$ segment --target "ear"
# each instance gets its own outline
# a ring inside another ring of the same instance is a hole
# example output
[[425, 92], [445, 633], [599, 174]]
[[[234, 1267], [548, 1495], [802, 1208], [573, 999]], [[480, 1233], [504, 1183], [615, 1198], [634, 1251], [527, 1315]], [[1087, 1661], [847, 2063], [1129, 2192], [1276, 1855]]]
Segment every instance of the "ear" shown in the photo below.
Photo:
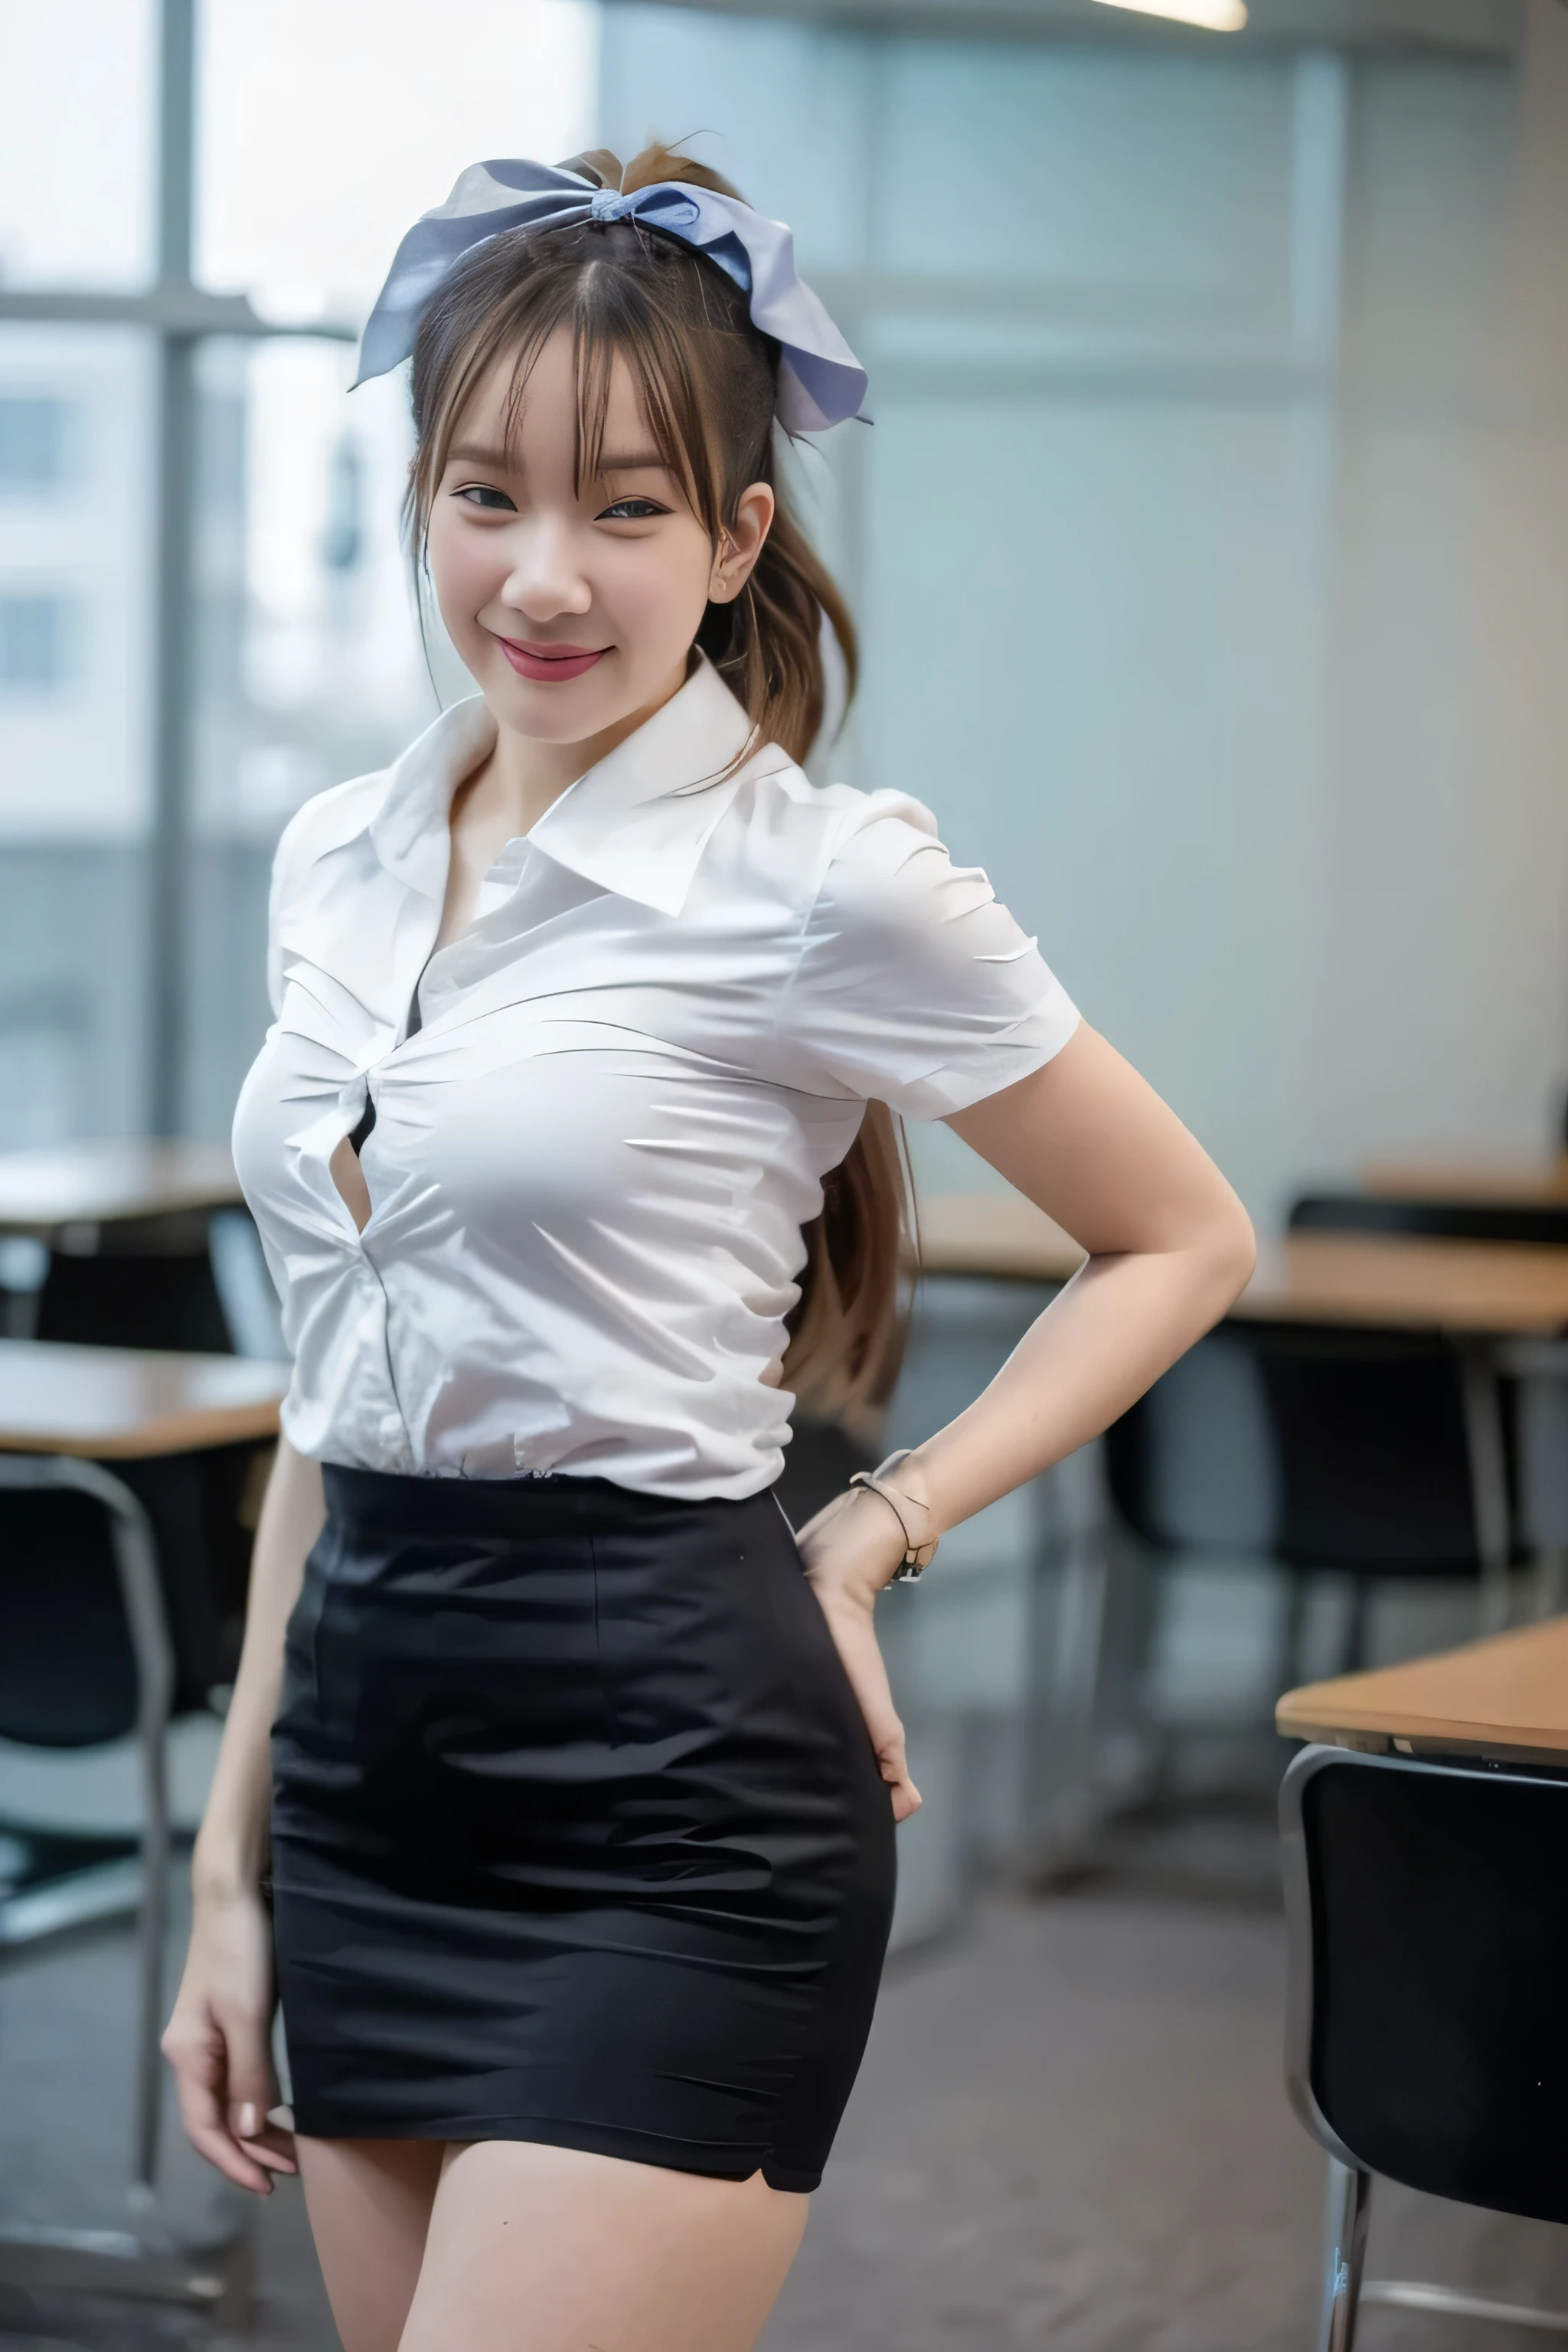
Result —
[[733, 521], [723, 533], [714, 553], [709, 593], [710, 601], [721, 603], [731, 602], [741, 593], [761, 553], [776, 510], [776, 497], [771, 485], [760, 482], [752, 484], [740, 495]]

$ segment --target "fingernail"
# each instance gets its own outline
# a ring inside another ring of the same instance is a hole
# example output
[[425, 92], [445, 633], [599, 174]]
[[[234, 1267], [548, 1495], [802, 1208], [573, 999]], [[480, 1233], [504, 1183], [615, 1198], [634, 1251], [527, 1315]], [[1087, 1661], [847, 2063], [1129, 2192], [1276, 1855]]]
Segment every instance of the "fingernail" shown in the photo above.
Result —
[[253, 2103], [246, 2103], [239, 2105], [237, 2122], [237, 2136], [243, 2138], [255, 2138], [259, 2131], [259, 2116], [258, 2108]]

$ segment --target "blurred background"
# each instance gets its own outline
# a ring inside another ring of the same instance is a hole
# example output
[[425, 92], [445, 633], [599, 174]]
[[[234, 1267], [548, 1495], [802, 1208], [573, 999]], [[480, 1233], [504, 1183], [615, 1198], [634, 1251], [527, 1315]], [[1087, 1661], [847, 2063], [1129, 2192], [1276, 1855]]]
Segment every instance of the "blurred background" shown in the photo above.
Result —
[[[348, 393], [356, 335], [400, 235], [474, 159], [679, 140], [795, 229], [801, 265], [870, 372], [875, 419], [795, 457], [799, 493], [862, 627], [863, 691], [814, 772], [925, 800], [956, 857], [984, 865], [1079, 1003], [1197, 1130], [1272, 1239], [1312, 1200], [1523, 1202], [1537, 1223], [1489, 1229], [1496, 1248], [1568, 1244], [1562, 1150], [1568, 1064], [1568, 16], [1562, 0], [807, 0], [672, 7], [576, 0], [0, 0], [0, 1304], [12, 1346], [172, 1339], [266, 1364], [277, 1328], [238, 1225], [202, 1227], [222, 1318], [159, 1331], [82, 1314], [70, 1265], [98, 1250], [100, 1212], [5, 1208], [85, 1145], [138, 1137], [220, 1145], [267, 1018], [262, 953], [272, 847], [305, 797], [389, 758], [466, 686], [444, 645], [421, 645], [397, 524], [411, 438], [402, 375]], [[1462, 1640], [1479, 1622], [1562, 1606], [1568, 1423], [1561, 1386], [1499, 1391], [1507, 1529], [1488, 1533], [1475, 1422], [1445, 1389], [1405, 1466], [1462, 1453], [1464, 1540], [1355, 1557], [1289, 1527], [1287, 1381], [1231, 1331], [1201, 1349], [1145, 1419], [949, 1538], [941, 1577], [889, 1601], [888, 1641], [928, 1804], [904, 1834], [899, 1948], [863, 2087], [769, 2345], [1253, 2352], [1311, 2342], [1319, 2159], [1279, 2090], [1279, 1953], [1271, 1705], [1285, 1683]], [[32, 1739], [0, 1706], [0, 2217], [37, 2232], [115, 2204], [135, 2029], [127, 1919], [141, 1816], [132, 1736]], [[1002, 1267], [981, 1244], [1018, 1204], [942, 1127], [910, 1138], [937, 1241], [881, 1444], [910, 1443], [973, 1394], [1060, 1278], [1047, 1242]], [[333, 2343], [295, 2200], [268, 2209], [248, 2317], [0, 2289], [0, 2341]], [[208, 1594], [182, 1612], [173, 1755], [176, 1841], [198, 1815], [238, 1624], [257, 1450], [226, 1452]], [[1412, 2265], [1451, 2258], [1568, 2295], [1568, 2263], [1550, 2225], [1478, 2221], [1460, 2251], [1441, 2208], [1411, 2195], [1387, 2208]], [[108, 1859], [119, 1893], [40, 1929], [27, 1892]], [[803, 1428], [792, 1473], [802, 1498], [863, 1454], [868, 1433]], [[165, 2205], [211, 2201], [165, 2134]], [[178, 1258], [195, 1196], [134, 1244]], [[1375, 2352], [1428, 2341], [1417, 2322], [1381, 2313]]]

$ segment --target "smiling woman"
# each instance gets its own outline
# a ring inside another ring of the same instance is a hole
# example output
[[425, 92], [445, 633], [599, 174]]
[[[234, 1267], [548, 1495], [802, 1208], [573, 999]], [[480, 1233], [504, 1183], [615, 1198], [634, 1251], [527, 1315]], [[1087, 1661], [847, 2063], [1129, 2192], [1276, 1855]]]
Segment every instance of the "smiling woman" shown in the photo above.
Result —
[[[792, 267], [789, 235], [685, 160], [657, 150], [624, 173], [610, 156], [476, 165], [405, 239], [362, 345], [362, 376], [414, 352], [413, 527], [448, 631], [479, 686], [391, 765], [309, 802], [280, 843], [271, 907], [272, 1028], [240, 1097], [235, 1156], [281, 1291], [295, 1364], [253, 1577], [247, 1644], [197, 1856], [192, 1948], [167, 2043], [195, 2144], [246, 2187], [298, 2160], [346, 2352], [515, 2352], [521, 2311], [534, 2351], [748, 2352], [791, 2259], [864, 2049], [891, 1915], [894, 1824], [919, 1805], [872, 1620], [877, 1592], [929, 1563], [940, 1535], [1102, 1428], [1228, 1303], [1248, 1266], [1246, 1217], [1195, 1142], [1079, 1015], [981, 872], [954, 865], [917, 801], [812, 783], [799, 763], [822, 719], [824, 625], [854, 652], [844, 606], [779, 495], [775, 435], [856, 415], [865, 375]], [[773, 1498], [796, 1395], [873, 1393], [890, 1360], [900, 1209], [892, 1114], [945, 1118], [1084, 1242], [1090, 1262], [967, 1413], [792, 1531]], [[296, 2138], [265, 2121], [272, 1963], [289, 2049]]]

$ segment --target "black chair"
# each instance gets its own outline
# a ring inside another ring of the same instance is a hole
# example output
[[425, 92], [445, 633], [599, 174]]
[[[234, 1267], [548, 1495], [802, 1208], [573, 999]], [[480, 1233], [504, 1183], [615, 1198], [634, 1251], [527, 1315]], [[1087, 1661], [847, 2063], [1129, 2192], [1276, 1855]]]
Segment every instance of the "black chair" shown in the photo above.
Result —
[[1289, 1948], [1287, 2087], [1294, 2110], [1329, 2156], [1326, 2260], [1319, 2352], [1352, 2352], [1359, 2303], [1375, 2303], [1568, 2334], [1568, 2315], [1535, 2311], [1435, 2284], [1363, 2280], [1372, 2177], [1378, 2174], [1426, 2193], [1520, 2216], [1568, 2223], [1568, 2139], [1562, 2124], [1568, 2061], [1568, 1776], [1414, 1761], [1310, 1746], [1294, 1758], [1280, 1790]]
[[1499, 1630], [1507, 1622], [1512, 1519], [1510, 1434], [1502, 1393], [1487, 1351], [1459, 1347], [1440, 1335], [1259, 1325], [1248, 1333], [1267, 1392], [1279, 1463], [1280, 1517], [1273, 1549], [1291, 1573], [1298, 1609], [1308, 1576], [1330, 1569], [1350, 1575], [1352, 1597], [1340, 1671], [1354, 1671], [1364, 1663], [1368, 1600], [1377, 1581], [1415, 1578], [1468, 1580], [1476, 1586], [1479, 1631]]
[[214, 1274], [205, 1213], [181, 1213], [64, 1230], [53, 1247], [37, 1299], [33, 1333], [39, 1339], [130, 1348], [228, 1353], [234, 1345]]
[[247, 1210], [237, 1207], [211, 1212], [184, 1212], [65, 1230], [44, 1257], [40, 1278], [24, 1312], [13, 1317], [15, 1335], [84, 1344], [226, 1353], [279, 1360], [285, 1355], [277, 1302], [255, 1225]]
[[[26, 1745], [58, 1749], [84, 1748], [136, 1733], [141, 1780], [139, 1995], [133, 2186], [151, 2197], [157, 2146], [163, 1933], [167, 1909], [170, 1832], [165, 1772], [165, 1736], [175, 1688], [175, 1663], [151, 1525], [141, 1503], [121, 1480], [90, 1461], [0, 1454], [0, 1737]], [[74, 1871], [40, 1873], [0, 1909], [0, 1942], [10, 1949], [42, 1934], [125, 1909], [125, 1871], [98, 1840], [85, 1845]], [[67, 1840], [42, 1841], [57, 1865]]]
[[1288, 1220], [1290, 1232], [1310, 1231], [1480, 1242], [1568, 1244], [1568, 1202], [1486, 1202], [1352, 1193], [1305, 1195], [1294, 1202]]
[[[1173, 1561], [1195, 1551], [1268, 1554], [1289, 1574], [1289, 1602], [1279, 1672], [1280, 1688], [1297, 1679], [1305, 1591], [1311, 1577], [1331, 1570], [1352, 1578], [1352, 1596], [1340, 1666], [1349, 1672], [1363, 1662], [1369, 1590], [1379, 1580], [1414, 1577], [1473, 1580], [1481, 1631], [1505, 1622], [1510, 1555], [1510, 1442], [1501, 1393], [1486, 1353], [1458, 1349], [1441, 1335], [1233, 1323], [1186, 1357], [1107, 1433], [1108, 1488], [1117, 1514], [1157, 1559]], [[1222, 1348], [1227, 1370], [1216, 1381]]]
[[124, 1480], [88, 1460], [0, 1454], [0, 1738], [55, 1750], [92, 1746], [135, 1733], [142, 1818], [134, 1842], [37, 1834], [23, 1825], [16, 1844], [34, 1848], [37, 1865], [0, 1904], [0, 1955], [12, 1963], [39, 1938], [121, 1914], [134, 1903], [139, 1910], [132, 2149], [125, 2231], [0, 2221], [0, 2286], [153, 2298], [205, 2311], [226, 2325], [241, 2325], [249, 2310], [253, 2258], [248, 2216], [189, 2244], [156, 2221], [157, 2162], [163, 2070], [160, 2053], [171, 1842], [164, 1740], [177, 1689], [177, 1663], [153, 1525], [144, 1507]]

